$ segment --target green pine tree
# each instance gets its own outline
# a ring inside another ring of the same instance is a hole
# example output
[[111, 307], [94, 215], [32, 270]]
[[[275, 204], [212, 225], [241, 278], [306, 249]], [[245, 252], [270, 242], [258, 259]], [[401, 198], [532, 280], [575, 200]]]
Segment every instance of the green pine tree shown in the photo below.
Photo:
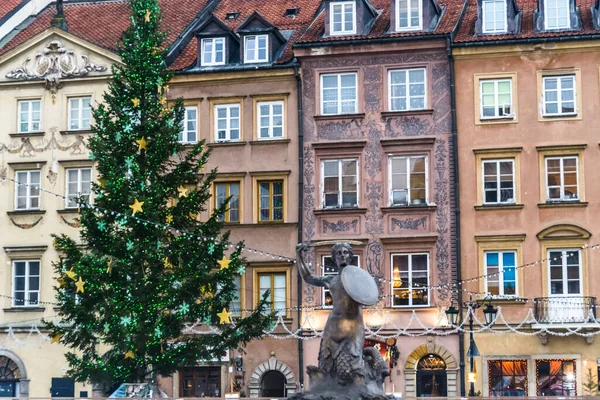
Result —
[[[235, 321], [235, 327], [219, 316], [235, 296], [234, 274], [243, 273], [242, 244], [231, 245], [218, 217], [227, 209], [225, 204], [202, 223], [196, 219], [199, 212], [205, 211], [215, 171], [200, 175], [209, 155], [201, 142], [190, 150], [177, 141], [185, 111], [181, 99], [170, 109], [166, 108], [166, 93], [170, 76], [164, 60], [164, 34], [159, 31], [160, 15], [158, 0], [131, 0], [131, 24], [125, 33], [119, 50], [123, 64], [113, 66], [113, 78], [102, 103], [93, 110], [95, 124], [88, 144], [92, 159], [97, 160], [98, 184], [93, 184], [93, 205], [86, 206], [87, 199], [80, 198], [81, 244], [64, 235], [54, 237], [54, 246], [62, 255], [61, 263], [55, 263], [57, 297], [61, 307], [59, 322], [46, 322], [54, 342], [58, 341], [71, 348], [66, 357], [70, 366], [68, 375], [79, 381], [114, 383], [141, 382], [156, 374], [169, 375], [183, 366], [193, 366], [201, 359], [210, 359], [260, 336], [273, 320], [273, 314], [266, 315], [266, 295], [256, 310]], [[185, 334], [185, 323], [197, 320], [219, 328], [219, 332], [211, 334]], [[224, 256], [231, 261], [228, 268], [221, 268], [219, 262]]]
[[597, 379], [594, 379], [591, 368], [588, 368], [588, 372], [586, 374], [585, 381], [582, 383], [584, 390], [586, 396], [596, 396], [598, 392], [598, 383]]

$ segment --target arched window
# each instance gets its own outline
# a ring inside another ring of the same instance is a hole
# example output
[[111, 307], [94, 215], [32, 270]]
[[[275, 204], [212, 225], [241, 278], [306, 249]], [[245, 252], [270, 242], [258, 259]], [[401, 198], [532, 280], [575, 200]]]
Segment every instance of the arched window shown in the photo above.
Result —
[[446, 370], [446, 365], [443, 359], [437, 355], [433, 354], [428, 354], [421, 358], [417, 366], [417, 370]]
[[427, 354], [420, 359], [417, 365], [417, 397], [445, 397], [447, 394], [447, 387], [446, 364], [442, 358], [434, 354]]
[[280, 372], [276, 370], [272, 370], [265, 373], [262, 378], [260, 386], [260, 397], [287, 397], [286, 388], [286, 384], [287, 382], [285, 376]]
[[16, 363], [11, 359], [5, 356], [0, 356], [0, 397], [15, 397], [17, 394], [17, 384], [21, 377], [21, 373]]

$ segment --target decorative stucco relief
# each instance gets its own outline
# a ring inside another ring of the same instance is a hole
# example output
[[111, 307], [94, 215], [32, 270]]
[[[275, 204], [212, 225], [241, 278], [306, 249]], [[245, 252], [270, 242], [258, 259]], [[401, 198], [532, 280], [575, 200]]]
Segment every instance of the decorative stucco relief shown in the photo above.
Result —
[[399, 230], [418, 230], [421, 228], [425, 230], [427, 221], [427, 215], [417, 219], [413, 218], [409, 218], [399, 219], [392, 217], [391, 220], [391, 231], [396, 231], [396, 227]]
[[356, 219], [349, 221], [345, 221], [339, 220], [336, 222], [329, 221], [324, 219], [322, 221], [323, 233], [326, 233], [330, 232], [335, 233], [347, 232], [351, 231], [357, 233], [358, 224], [360, 220]]
[[44, 139], [44, 137], [23, 137], [16, 139], [11, 143], [6, 143], [0, 142], [0, 153], [5, 151], [10, 154], [17, 154], [22, 158], [29, 158], [34, 157], [39, 153], [49, 150], [56, 150], [68, 152], [72, 155], [78, 155], [83, 154], [87, 151], [84, 135], [77, 135], [63, 139], [57, 139], [58, 128], [53, 127], [49, 129], [50, 139]]

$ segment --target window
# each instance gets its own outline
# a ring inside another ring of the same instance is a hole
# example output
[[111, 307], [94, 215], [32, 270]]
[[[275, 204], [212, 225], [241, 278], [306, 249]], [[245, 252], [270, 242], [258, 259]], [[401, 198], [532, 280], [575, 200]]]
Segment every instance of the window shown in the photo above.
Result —
[[417, 68], [419, 69], [397, 70], [389, 71], [389, 107], [390, 111], [402, 111], [426, 109], [426, 77], [425, 79], [426, 72], [425, 68]]
[[219, 221], [230, 222], [239, 222], [239, 206], [240, 184], [237, 182], [229, 182], [225, 183], [215, 183], [215, 208], [219, 208], [231, 195], [231, 198], [228, 204], [228, 209], [223, 214], [219, 215]]
[[480, 80], [480, 100], [481, 108], [480, 113], [481, 119], [507, 118], [506, 117], [514, 118], [512, 102], [512, 83], [511, 79], [501, 79], [497, 80]]
[[253, 35], [251, 36], [246, 36], [244, 39], [245, 53], [244, 62], [247, 63], [269, 62], [268, 51], [268, 35]]
[[40, 170], [35, 171], [16, 171], [15, 198], [15, 210], [35, 210], [40, 209]]
[[201, 43], [202, 49], [202, 56], [201, 63], [203, 66], [224, 65], [225, 63], [225, 38], [213, 38], [209, 39], [202, 39]]
[[570, 28], [569, 3], [569, 0], [544, 0], [545, 12], [545, 27], [547, 30], [556, 29], [565, 29]]
[[229, 307], [229, 311], [231, 312], [233, 317], [237, 317], [241, 316], [242, 311], [241, 296], [241, 281], [242, 277], [239, 275], [234, 275], [235, 296], [230, 303]]
[[78, 204], [77, 200], [79, 196], [88, 197], [88, 202], [91, 192], [91, 178], [92, 172], [91, 168], [80, 168], [76, 169], [66, 169], [66, 208], [77, 208]]
[[185, 111], [184, 118], [182, 122], [182, 129], [179, 135], [179, 142], [186, 143], [197, 143], [197, 106], [189, 106], [185, 107]]
[[284, 184], [283, 181], [272, 181], [268, 182], [258, 182], [259, 190], [259, 199], [258, 203], [259, 211], [259, 222], [279, 222], [283, 221], [283, 188]]
[[482, 160], [483, 176], [483, 200], [484, 204], [511, 204], [516, 202], [515, 197], [514, 161], [515, 160]]
[[261, 298], [268, 291], [270, 292], [269, 297], [269, 302], [272, 310], [276, 310], [276, 315], [281, 316], [285, 316], [286, 314], [287, 303], [286, 298], [286, 282], [287, 280], [286, 273], [261, 273], [259, 276], [259, 289]]
[[411, 30], [417, 30], [422, 28], [422, 0], [396, 0], [396, 31]]
[[284, 119], [283, 115], [284, 109], [284, 101], [266, 101], [257, 103], [258, 115], [258, 140], [275, 139], [281, 139], [284, 135]]
[[219, 142], [222, 141], [240, 141], [240, 104], [224, 104], [222, 105], [215, 105], [215, 130], [216, 134], [215, 141]]
[[79, 98], [69, 98], [69, 130], [89, 130], [91, 126], [91, 97], [83, 97]]
[[552, 249], [548, 251], [548, 256], [550, 287], [550, 295], [582, 295], [583, 291], [581, 279], [581, 255], [579, 249]]
[[18, 100], [19, 120], [19, 133], [23, 133], [38, 132], [41, 130], [40, 121], [41, 123], [41, 100]]
[[429, 305], [429, 253], [414, 254], [392, 254], [391, 258], [392, 272], [391, 270], [392, 282], [392, 307], [413, 306], [425, 306]]
[[324, 115], [347, 114], [353, 114], [357, 112], [357, 73], [342, 73], [340, 74], [329, 74], [321, 75], [321, 113]]
[[527, 396], [527, 360], [488, 360], [489, 382], [488, 381], [489, 395], [492, 397], [502, 397]]
[[345, 2], [330, 2], [330, 29], [331, 35], [355, 34], [356, 32], [355, 1], [347, 1]]
[[427, 160], [427, 156], [407, 156], [403, 157], [389, 157], [389, 168], [390, 174], [389, 178], [390, 196], [390, 206], [425, 205], [428, 203], [427, 188], [428, 187]]
[[13, 306], [18, 307], [37, 306], [39, 303], [40, 279], [40, 260], [33, 260], [29, 261], [13, 261]]
[[575, 360], [536, 360], [537, 396], [577, 396], [576, 383], [577, 385], [576, 374], [576, 367]]
[[490, 33], [507, 32], [507, 9], [506, 0], [484, 0], [482, 3], [482, 29], [483, 33]]
[[560, 157], [546, 157], [546, 197], [547, 201], [579, 201], [578, 171], [578, 156], [562, 156]]
[[543, 116], [576, 115], [575, 100], [575, 75], [568, 75], [566, 76], [549, 76], [543, 77]]
[[[335, 262], [331, 256], [322, 256], [322, 276], [330, 276], [338, 274], [338, 268]], [[331, 294], [329, 289], [323, 287], [322, 292], [322, 304], [321, 302], [323, 308], [333, 308], [333, 298]], [[352, 264], [360, 268], [360, 259], [358, 255], [355, 255], [352, 260]]]
[[358, 159], [343, 159], [341, 160], [328, 160], [322, 161], [322, 199], [324, 208], [347, 208], [358, 207]]
[[516, 261], [516, 251], [489, 251], [485, 253], [486, 292], [493, 296], [516, 296], [517, 292]]

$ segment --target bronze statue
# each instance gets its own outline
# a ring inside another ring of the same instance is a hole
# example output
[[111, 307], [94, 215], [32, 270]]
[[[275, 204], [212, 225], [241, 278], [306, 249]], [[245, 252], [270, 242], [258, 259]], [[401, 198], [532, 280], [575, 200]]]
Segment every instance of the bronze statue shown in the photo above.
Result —
[[353, 255], [352, 248], [348, 243], [336, 243], [332, 249], [332, 257], [338, 268], [338, 274], [326, 276], [314, 276], [305, 261], [303, 254], [310, 246], [301, 243], [297, 247], [297, 264], [301, 275], [308, 284], [329, 289], [333, 300], [333, 307], [323, 331], [318, 358], [319, 367], [309, 366], [307, 372], [310, 378], [309, 391], [295, 395], [291, 398], [306, 400], [344, 399], [353, 400], [368, 400], [391, 399], [395, 397], [385, 395], [383, 388], [383, 380], [391, 374], [387, 364], [376, 348], [364, 348], [364, 326], [362, 314], [362, 305], [374, 305], [378, 300], [378, 290], [374, 280], [367, 272], [352, 264]]

